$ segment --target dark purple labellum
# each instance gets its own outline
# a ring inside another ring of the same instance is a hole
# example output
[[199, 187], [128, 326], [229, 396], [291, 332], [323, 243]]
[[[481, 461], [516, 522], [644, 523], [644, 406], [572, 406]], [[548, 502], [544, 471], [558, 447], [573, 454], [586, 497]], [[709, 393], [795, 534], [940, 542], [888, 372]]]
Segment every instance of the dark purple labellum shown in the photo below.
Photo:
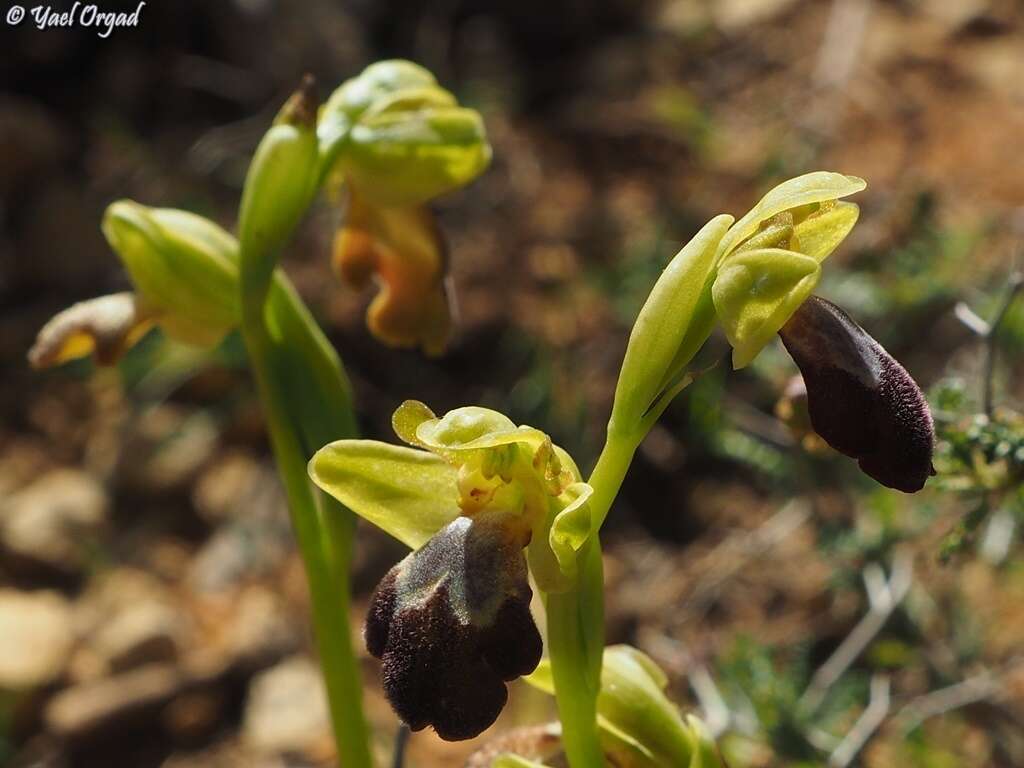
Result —
[[522, 541], [493, 519], [460, 517], [437, 533], [427, 544], [401, 561], [382, 579], [372, 598], [365, 629], [366, 648], [383, 662], [383, 683], [386, 696], [398, 715], [415, 731], [431, 725], [442, 739], [457, 740], [475, 737], [494, 722], [507, 701], [506, 682], [533, 671], [541, 658], [542, 642], [529, 609], [531, 596]]
[[909, 493], [920, 490], [934, 470], [931, 462], [934, 440], [934, 429], [929, 407], [919, 387], [903, 367], [838, 306], [812, 295], [801, 306], [779, 332], [784, 344], [802, 372], [806, 384], [810, 419], [815, 431], [835, 449], [857, 460], [862, 470], [883, 485]]

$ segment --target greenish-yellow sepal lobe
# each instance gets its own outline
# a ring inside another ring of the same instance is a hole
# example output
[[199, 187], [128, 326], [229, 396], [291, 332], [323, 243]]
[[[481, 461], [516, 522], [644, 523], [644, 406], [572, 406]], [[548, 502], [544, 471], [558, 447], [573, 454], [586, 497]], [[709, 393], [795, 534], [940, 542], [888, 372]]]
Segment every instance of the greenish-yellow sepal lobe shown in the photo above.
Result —
[[837, 201], [831, 204], [823, 203], [820, 208], [795, 226], [793, 230], [794, 238], [799, 252], [821, 262], [830, 255], [847, 236], [859, 219], [859, 206], [845, 201]]
[[770, 248], [735, 252], [720, 265], [712, 291], [715, 308], [724, 331], [733, 349], [733, 365], [737, 370], [749, 364], [811, 293], [820, 278], [820, 265], [815, 259], [792, 251]]
[[327, 445], [314, 455], [309, 464], [309, 474], [315, 484], [357, 514], [414, 549], [421, 547], [439, 530], [460, 515], [456, 491], [457, 471], [440, 457], [425, 451], [368, 440], [342, 440]]
[[378, 205], [403, 206], [421, 203], [464, 185], [476, 178], [490, 164], [491, 152], [482, 119], [475, 110], [450, 106], [432, 106], [399, 111], [400, 102], [391, 110], [364, 116], [350, 130], [345, 147], [338, 160], [342, 174], [370, 201]]
[[617, 385], [612, 419], [621, 429], [636, 429], [643, 416], [659, 394], [664, 381], [670, 377], [671, 367], [689, 362], [676, 360], [680, 346], [686, 335], [705, 284], [712, 272], [716, 251], [722, 238], [733, 222], [733, 217], [723, 214], [712, 219], [679, 251], [660, 276], [639, 314], [632, 331]]
[[799, 215], [804, 215], [813, 210], [814, 204], [842, 198], [866, 189], [866, 182], [858, 177], [825, 171], [816, 171], [786, 181], [771, 190], [744, 216], [738, 221], [722, 239], [718, 248], [718, 259], [723, 258], [733, 249], [745, 240], [756, 233], [763, 223], [785, 211], [792, 211]]

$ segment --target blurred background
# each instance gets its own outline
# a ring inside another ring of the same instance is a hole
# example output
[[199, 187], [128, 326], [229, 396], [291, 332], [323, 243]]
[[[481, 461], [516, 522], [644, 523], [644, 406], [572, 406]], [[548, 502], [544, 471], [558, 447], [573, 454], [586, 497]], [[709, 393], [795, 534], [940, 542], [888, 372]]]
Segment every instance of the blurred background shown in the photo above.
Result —
[[[310, 640], [306, 587], [238, 338], [209, 354], [174, 345], [154, 332], [114, 370], [80, 364], [34, 374], [24, 356], [45, 320], [74, 301], [127, 288], [127, 278], [98, 230], [103, 209], [118, 197], [197, 211], [231, 228], [249, 155], [284, 98], [307, 70], [317, 75], [321, 97], [380, 57], [413, 58], [484, 117], [494, 149], [494, 164], [475, 184], [438, 202], [461, 313], [457, 337], [440, 360], [384, 348], [369, 337], [362, 318], [368, 299], [329, 279], [329, 247], [341, 213], [322, 201], [304, 223], [285, 265], [345, 359], [365, 436], [390, 440], [390, 413], [405, 397], [423, 400], [439, 412], [464, 404], [485, 404], [549, 432], [587, 468], [597, 456], [630, 323], [659, 271], [705, 221], [717, 212], [743, 213], [775, 182], [811, 169], [830, 169], [865, 177], [861, 222], [828, 264], [819, 293], [841, 304], [900, 359], [929, 393], [940, 437], [939, 476], [912, 498], [881, 488], [801, 432], [793, 366], [777, 344], [740, 374], [721, 363], [677, 399], [640, 451], [607, 525], [608, 641], [634, 643], [667, 670], [674, 700], [708, 720], [733, 766], [1024, 766], [1024, 553], [1020, 544], [1024, 423], [1015, 410], [1024, 391], [1024, 299], [1010, 300], [1024, 220], [1024, 9], [1014, 0], [412, 0], [225, 0], [146, 3], [139, 26], [100, 39], [94, 30], [2, 26], [0, 74], [0, 764], [15, 766], [263, 767], [332, 765], [332, 748]], [[428, 732], [412, 736], [408, 766], [458, 766], [478, 744], [509, 726], [551, 719], [552, 702], [518, 684], [499, 724], [475, 743], [445, 744]], [[355, 577], [357, 626], [374, 583], [404, 552], [380, 532], [361, 527]], [[380, 692], [377, 662], [366, 658], [367, 705], [385, 756], [397, 725]], [[723, 342], [712, 340], [705, 361], [724, 358]], [[134, 10], [137, 3], [104, 2], [104, 10]]]

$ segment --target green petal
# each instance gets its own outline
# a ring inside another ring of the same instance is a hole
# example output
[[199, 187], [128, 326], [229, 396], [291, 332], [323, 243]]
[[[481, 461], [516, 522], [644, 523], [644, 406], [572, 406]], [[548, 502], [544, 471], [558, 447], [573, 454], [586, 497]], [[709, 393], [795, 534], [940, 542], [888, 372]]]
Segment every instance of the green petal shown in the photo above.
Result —
[[588, 501], [593, 492], [592, 486], [579, 481], [566, 488], [559, 500], [568, 502], [554, 518], [548, 536], [549, 544], [558, 562], [559, 568], [566, 577], [574, 579], [577, 572], [577, 554], [593, 530], [592, 516]]
[[309, 463], [309, 475], [316, 485], [362, 517], [414, 549], [423, 545], [439, 530], [460, 515], [457, 503], [456, 470], [439, 457], [425, 451], [368, 440], [343, 440], [332, 443], [317, 451]]
[[441, 454], [453, 455], [459, 452], [491, 448], [518, 443], [525, 443], [535, 450], [548, 441], [547, 435], [539, 430], [525, 426], [518, 427], [504, 415], [494, 410], [476, 406], [467, 406], [450, 411], [441, 418], [434, 418], [423, 421], [415, 428], [415, 438], [422, 445]]
[[346, 144], [339, 158], [340, 168], [345, 176], [368, 201], [385, 206], [402, 206], [418, 204], [464, 185], [476, 178], [490, 164], [491, 152], [482, 119], [475, 110], [456, 107], [431, 107], [364, 115], [349, 131]]
[[795, 252], [778, 249], [761, 249], [734, 253], [721, 265], [712, 290], [715, 307], [726, 335], [733, 348], [733, 364], [736, 369], [744, 368], [774, 336], [812, 291], [820, 278], [820, 265], [812, 258]]
[[866, 182], [862, 179], [833, 172], [817, 171], [794, 178], [780, 184], [767, 193], [754, 207], [733, 226], [720, 243], [717, 256], [720, 260], [737, 245], [755, 233], [763, 222], [782, 212], [848, 196], [866, 188]]
[[793, 233], [799, 252], [821, 262], [830, 255], [846, 237], [859, 219], [859, 205], [847, 202], [838, 202], [811, 215], [795, 226]]

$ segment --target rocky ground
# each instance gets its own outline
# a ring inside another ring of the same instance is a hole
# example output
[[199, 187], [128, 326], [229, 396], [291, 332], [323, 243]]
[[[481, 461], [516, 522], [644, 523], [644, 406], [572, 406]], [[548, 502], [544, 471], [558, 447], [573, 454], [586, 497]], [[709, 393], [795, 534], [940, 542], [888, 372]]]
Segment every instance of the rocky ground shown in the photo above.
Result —
[[[305, 582], [238, 341], [205, 356], [151, 338], [118, 370], [29, 372], [23, 356], [40, 324], [61, 306], [126, 284], [97, 227], [103, 207], [118, 196], [198, 210], [230, 226], [245, 163], [276, 105], [305, 69], [318, 74], [323, 90], [376, 58], [400, 54], [421, 61], [484, 115], [495, 150], [494, 166], [473, 188], [439, 203], [461, 310], [459, 337], [441, 361], [379, 348], [361, 325], [367, 299], [326, 280], [328, 244], [338, 214], [326, 203], [312, 213], [288, 258], [288, 269], [341, 351], [355, 386], [364, 434], [388, 440], [390, 412], [408, 396], [442, 410], [469, 402], [490, 405], [547, 430], [586, 466], [596, 456], [630, 320], [662, 264], [712, 213], [744, 211], [773, 181], [814, 167], [833, 168], [868, 178], [860, 226], [830, 264], [823, 295], [842, 299], [927, 386], [953, 373], [975, 386], [979, 347], [951, 312], [958, 298], [987, 311], [1005, 279], [1024, 224], [1024, 156], [1015, 149], [1024, 129], [1024, 15], [1013, 1], [752, 0], [608, 2], [587, 9], [573, 2], [334, 3], [237, 1], [153, 9], [140, 28], [103, 41], [72, 31], [10, 30], [0, 95], [0, 360], [0, 764], [27, 767], [119, 766], [177, 768], [332, 765], [333, 753], [310, 635]], [[739, 638], [752, 638], [775, 654], [774, 701], [785, 699], [784, 659], [804, 652], [812, 668], [825, 661], [871, 608], [862, 583], [877, 558], [892, 576], [891, 537], [913, 564], [913, 585], [896, 617], [852, 673], [892, 672], [893, 713], [863, 751], [865, 765], [1024, 765], [1023, 594], [1019, 549], [940, 564], [934, 554], [965, 508], [936, 491], [908, 503], [858, 484], [842, 463], [806, 457], [772, 410], [790, 370], [771, 359], [758, 371], [728, 379], [724, 400], [712, 389], [694, 389], [644, 444], [606, 536], [609, 640], [634, 643], [666, 667], [677, 699], [733, 733], [737, 765], [797, 765], [797, 757], [750, 686], [734, 696]], [[357, 626], [375, 581], [403, 554], [399, 544], [363, 527], [355, 570]], [[450, 745], [420, 733], [410, 741], [409, 766], [458, 766], [479, 743]], [[380, 693], [376, 662], [364, 658], [368, 706], [382, 757], [389, 754], [397, 725]], [[999, 385], [1006, 403], [1021, 398], [1024, 311], [1009, 337]], [[496, 729], [551, 717], [550, 700], [519, 687]], [[868, 694], [863, 683], [836, 729], [849, 731]], [[926, 696], [970, 680], [963, 704]]]

